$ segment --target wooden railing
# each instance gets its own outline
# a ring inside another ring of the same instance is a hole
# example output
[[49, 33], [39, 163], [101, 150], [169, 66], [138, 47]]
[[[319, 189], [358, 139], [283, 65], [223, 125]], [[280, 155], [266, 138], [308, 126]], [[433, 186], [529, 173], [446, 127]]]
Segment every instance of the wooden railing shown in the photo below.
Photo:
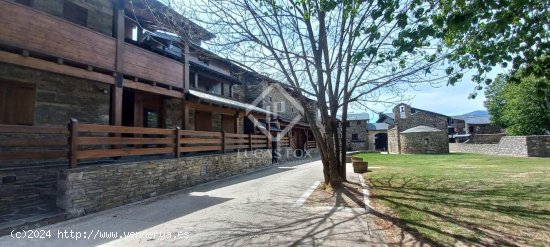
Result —
[[71, 120], [69, 127], [70, 131], [69, 146], [69, 162], [71, 167], [76, 167], [80, 160], [87, 159], [94, 159], [110, 157], [117, 157], [141, 155], [172, 154], [176, 157], [180, 157], [182, 153], [213, 151], [221, 151], [223, 152], [240, 149], [265, 149], [270, 147], [270, 140], [265, 135], [238, 134], [219, 132], [210, 132], [187, 130], [132, 127], [89, 124], [80, 124], [75, 120]]
[[289, 137], [285, 137], [287, 136], [283, 137], [279, 140], [278, 144], [279, 146], [280, 147], [289, 147], [290, 145]]
[[67, 159], [67, 145], [68, 141], [67, 137], [69, 133], [67, 129], [62, 127], [39, 127], [31, 126], [9, 125], [0, 125], [0, 161], [6, 162], [10, 161], [37, 160], [56, 160]]

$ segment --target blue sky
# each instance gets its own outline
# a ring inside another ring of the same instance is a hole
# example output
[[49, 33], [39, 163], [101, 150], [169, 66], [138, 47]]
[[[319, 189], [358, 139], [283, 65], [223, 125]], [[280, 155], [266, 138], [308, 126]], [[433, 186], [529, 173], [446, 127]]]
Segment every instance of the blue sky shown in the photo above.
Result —
[[[438, 87], [434, 87], [427, 84], [418, 86], [414, 89], [408, 90], [403, 96], [413, 98], [407, 102], [414, 107], [440, 113], [447, 115], [459, 115], [477, 110], [485, 110], [483, 103], [485, 101], [485, 97], [483, 91], [479, 91], [477, 97], [474, 99], [468, 99], [469, 94], [473, 92], [476, 84], [470, 81], [463, 81], [458, 83], [454, 86], [450, 86], [442, 85]], [[370, 106], [377, 111], [389, 112], [392, 108], [379, 104]], [[377, 116], [370, 110], [371, 119], [376, 120]], [[360, 112], [360, 109], [354, 109], [353, 112]]]
[[[405, 102], [416, 108], [422, 109], [450, 116], [460, 115], [478, 110], [487, 110], [484, 106], [485, 97], [484, 90], [478, 91], [476, 99], [469, 99], [468, 96], [475, 91], [474, 89], [477, 84], [471, 81], [470, 79], [474, 72], [470, 71], [465, 73], [464, 78], [453, 86], [447, 86], [445, 83], [438, 86], [432, 86], [428, 84], [417, 85], [415, 89], [411, 89], [404, 93], [404, 98], [410, 98], [410, 100]], [[355, 107], [351, 112], [356, 113], [368, 111], [372, 122], [376, 121], [378, 118], [377, 112], [391, 112], [393, 107], [378, 104], [368, 106], [376, 111], [372, 111]], [[486, 77], [493, 79], [499, 74], [507, 72], [510, 68], [506, 69], [496, 66]]]

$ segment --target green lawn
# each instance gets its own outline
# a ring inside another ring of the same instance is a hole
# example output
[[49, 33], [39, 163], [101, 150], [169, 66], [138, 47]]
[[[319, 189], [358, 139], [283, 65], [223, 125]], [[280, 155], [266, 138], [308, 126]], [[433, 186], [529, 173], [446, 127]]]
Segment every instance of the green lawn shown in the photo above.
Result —
[[518, 158], [469, 154], [425, 155], [388, 155], [367, 153], [357, 155], [368, 161], [371, 169], [365, 176], [371, 187], [371, 200], [376, 204], [391, 208], [398, 218], [386, 217], [400, 224], [406, 229], [433, 244], [450, 246], [461, 245], [480, 245], [513, 246], [517, 245], [550, 246], [550, 158]]

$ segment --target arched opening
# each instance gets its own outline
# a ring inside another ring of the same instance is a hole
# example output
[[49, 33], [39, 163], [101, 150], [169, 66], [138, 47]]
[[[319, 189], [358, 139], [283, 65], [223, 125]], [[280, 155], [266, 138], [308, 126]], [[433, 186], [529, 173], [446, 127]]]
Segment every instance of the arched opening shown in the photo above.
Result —
[[387, 133], [377, 133], [379, 134], [375, 134], [374, 139], [375, 137], [375, 150], [384, 151], [388, 150], [387, 149]]

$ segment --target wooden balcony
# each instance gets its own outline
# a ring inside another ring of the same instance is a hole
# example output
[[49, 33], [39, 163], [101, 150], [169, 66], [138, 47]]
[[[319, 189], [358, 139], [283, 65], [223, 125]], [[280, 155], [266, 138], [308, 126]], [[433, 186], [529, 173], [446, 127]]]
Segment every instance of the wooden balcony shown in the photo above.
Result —
[[37, 52], [80, 63], [108, 70], [114, 70], [115, 66], [116, 40], [113, 38], [61, 19], [30, 8], [2, 0], [0, 0], [0, 24], [0, 41], [2, 44]]
[[164, 84], [178, 88], [183, 88], [184, 74], [184, 68], [183, 64], [169, 58], [148, 51], [130, 44], [125, 44], [123, 56], [123, 72], [124, 74], [156, 82], [160, 82]]
[[[0, 61], [84, 78], [114, 84], [113, 72], [124, 74], [126, 78], [147, 83], [143, 85], [155, 92], [152, 87], [163, 87], [162, 90], [171, 89], [181, 92], [184, 87], [184, 67], [182, 63], [127, 43], [118, 48], [122, 50], [122, 71], [116, 70], [117, 39], [65, 20], [28, 7], [4, 0], [0, 0], [0, 46], [9, 48], [10, 53], [16, 50], [29, 54], [32, 58], [24, 59], [18, 58], [16, 54], [11, 54], [0, 50]], [[59, 62], [59, 66], [49, 62], [42, 59]], [[145, 88], [135, 86], [136, 82], [132, 82], [133, 88]], [[78, 71], [77, 67], [86, 69]]]

